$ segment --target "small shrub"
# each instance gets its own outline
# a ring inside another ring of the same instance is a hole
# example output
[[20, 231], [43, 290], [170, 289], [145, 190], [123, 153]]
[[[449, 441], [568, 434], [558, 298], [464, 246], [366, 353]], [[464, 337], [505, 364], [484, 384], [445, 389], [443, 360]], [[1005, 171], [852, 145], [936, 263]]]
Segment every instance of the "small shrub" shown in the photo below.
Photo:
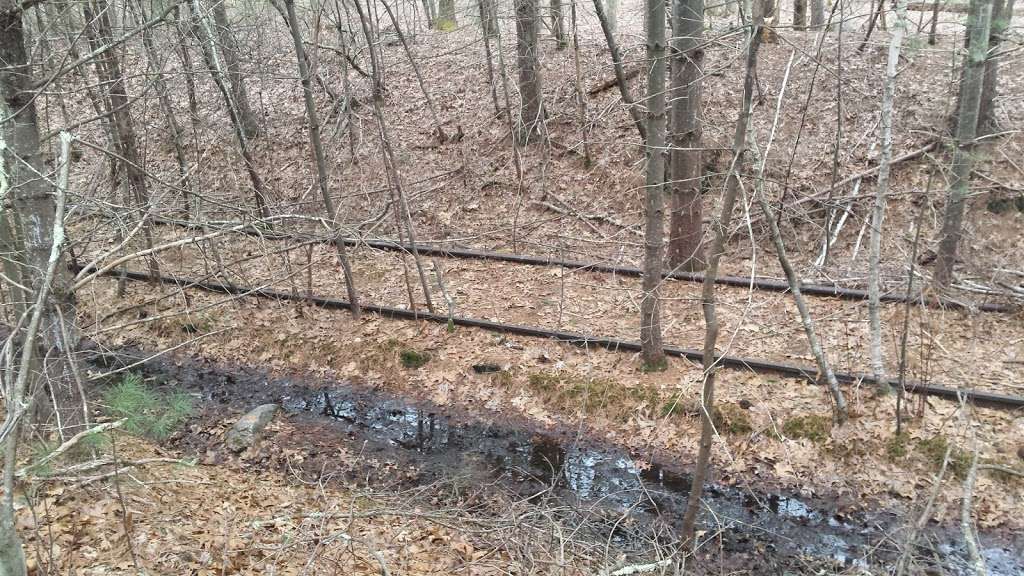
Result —
[[141, 377], [134, 373], [127, 373], [120, 382], [108, 389], [104, 395], [104, 401], [108, 415], [114, 418], [127, 420], [122, 428], [127, 433], [156, 440], [167, 439], [188, 417], [192, 411], [192, 402], [188, 396], [180, 392], [162, 393], [147, 386]]
[[796, 439], [807, 439], [817, 443], [823, 442], [829, 437], [832, 425], [831, 417], [811, 414], [813, 415], [807, 415], [795, 416], [786, 420], [783, 425], [782, 430], [786, 437]]
[[429, 354], [412, 349], [405, 349], [400, 352], [400, 361], [403, 367], [410, 369], [417, 369], [428, 363], [431, 358]]

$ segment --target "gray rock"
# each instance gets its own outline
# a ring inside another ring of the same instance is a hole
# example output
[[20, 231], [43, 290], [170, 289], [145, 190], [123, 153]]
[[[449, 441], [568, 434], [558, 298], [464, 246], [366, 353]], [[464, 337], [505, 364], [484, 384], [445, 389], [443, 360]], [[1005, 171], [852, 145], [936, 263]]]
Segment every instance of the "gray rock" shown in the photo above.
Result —
[[265, 404], [254, 408], [237, 421], [225, 436], [225, 447], [230, 451], [236, 453], [241, 452], [255, 444], [266, 427], [272, 420], [279, 408], [278, 404]]

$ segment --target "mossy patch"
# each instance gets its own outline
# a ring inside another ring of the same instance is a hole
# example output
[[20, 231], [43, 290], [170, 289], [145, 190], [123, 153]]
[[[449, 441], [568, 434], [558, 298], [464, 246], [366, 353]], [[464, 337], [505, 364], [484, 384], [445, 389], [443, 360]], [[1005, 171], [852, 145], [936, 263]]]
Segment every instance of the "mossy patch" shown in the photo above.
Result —
[[785, 436], [794, 439], [807, 439], [815, 443], [820, 443], [825, 441], [829, 437], [832, 426], [832, 419], [827, 416], [810, 414], [797, 416], [787, 419], [783, 424], [782, 431]]
[[407, 348], [402, 350], [399, 355], [399, 358], [402, 366], [408, 369], [417, 369], [423, 366], [429, 362], [431, 358], [430, 354], [412, 349]]
[[971, 466], [971, 455], [954, 444], [950, 449], [950, 442], [945, 436], [937, 435], [930, 438], [922, 439], [917, 442], [916, 449], [935, 470], [940, 470], [948, 448], [949, 450], [949, 458], [948, 469], [958, 478], [965, 478]]
[[885, 452], [888, 458], [892, 461], [900, 460], [906, 457], [908, 453], [909, 435], [905, 432], [892, 436], [885, 441]]
[[716, 405], [713, 411], [713, 422], [719, 433], [733, 435], [740, 435], [749, 434], [753, 429], [751, 421], [748, 412], [736, 404], [728, 403]]
[[640, 367], [641, 371], [646, 374], [649, 373], [663, 372], [667, 370], [668, 366], [667, 358], [662, 358], [653, 362], [643, 362]]
[[616, 418], [622, 418], [638, 407], [648, 409], [658, 406], [661, 402], [660, 394], [654, 388], [647, 386], [625, 386], [610, 379], [583, 377], [563, 371], [559, 372], [539, 372], [530, 374], [526, 380], [530, 389], [547, 403], [560, 408], [573, 408], [582, 406], [603, 411]]

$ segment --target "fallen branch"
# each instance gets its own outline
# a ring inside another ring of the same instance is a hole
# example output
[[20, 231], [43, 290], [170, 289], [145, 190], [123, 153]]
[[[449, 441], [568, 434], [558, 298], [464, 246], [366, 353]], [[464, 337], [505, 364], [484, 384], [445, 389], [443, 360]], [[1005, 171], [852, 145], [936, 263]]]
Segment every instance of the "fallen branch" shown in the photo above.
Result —
[[39, 469], [52, 461], [56, 459], [76, 445], [84, 438], [91, 435], [105, 432], [120, 427], [126, 422], [125, 418], [114, 422], [104, 423], [80, 432], [76, 434], [39, 460], [18, 470], [15, 475], [18, 477], [25, 477], [34, 469]]
[[[588, 89], [587, 94], [592, 97], [606, 91], [619, 85], [619, 78], [615, 76], [611, 78], [607, 79], [596, 85]], [[638, 76], [641, 68], [637, 67], [625, 71], [622, 79], [625, 81], [629, 81]]]

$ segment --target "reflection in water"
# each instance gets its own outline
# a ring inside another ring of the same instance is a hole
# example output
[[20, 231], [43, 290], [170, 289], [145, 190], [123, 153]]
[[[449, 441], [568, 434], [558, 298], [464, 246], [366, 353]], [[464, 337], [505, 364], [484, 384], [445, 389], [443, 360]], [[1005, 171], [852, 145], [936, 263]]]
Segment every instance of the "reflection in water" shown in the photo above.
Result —
[[[487, 466], [492, 472], [524, 482], [537, 482], [584, 500], [599, 501], [626, 513], [658, 513], [669, 511], [679, 516], [692, 482], [689, 476], [672, 472], [657, 464], [639, 467], [629, 455], [614, 449], [593, 449], [580, 442], [564, 442], [555, 437], [512, 428], [498, 428], [482, 423], [453, 423], [444, 415], [395, 400], [369, 402], [339, 390], [286, 398], [281, 402], [288, 411], [321, 414], [347, 426], [348, 433], [357, 433], [369, 439], [422, 453], [424, 458], [436, 457], [451, 468], [450, 473], [467, 472], [467, 466]], [[711, 485], [704, 491], [705, 521], [715, 523], [725, 537], [734, 530], [736, 543], [747, 542], [750, 531], [773, 535], [778, 546], [798, 554], [830, 559], [841, 566], [864, 568], [866, 559], [881, 535], [876, 527], [839, 518], [832, 513], [813, 508], [800, 499], [773, 494], [755, 494], [731, 487]], [[992, 575], [1024, 574], [1024, 568], [1012, 552], [998, 548], [983, 550]], [[950, 574], [969, 574], [963, 550], [947, 546], [943, 561]]]

